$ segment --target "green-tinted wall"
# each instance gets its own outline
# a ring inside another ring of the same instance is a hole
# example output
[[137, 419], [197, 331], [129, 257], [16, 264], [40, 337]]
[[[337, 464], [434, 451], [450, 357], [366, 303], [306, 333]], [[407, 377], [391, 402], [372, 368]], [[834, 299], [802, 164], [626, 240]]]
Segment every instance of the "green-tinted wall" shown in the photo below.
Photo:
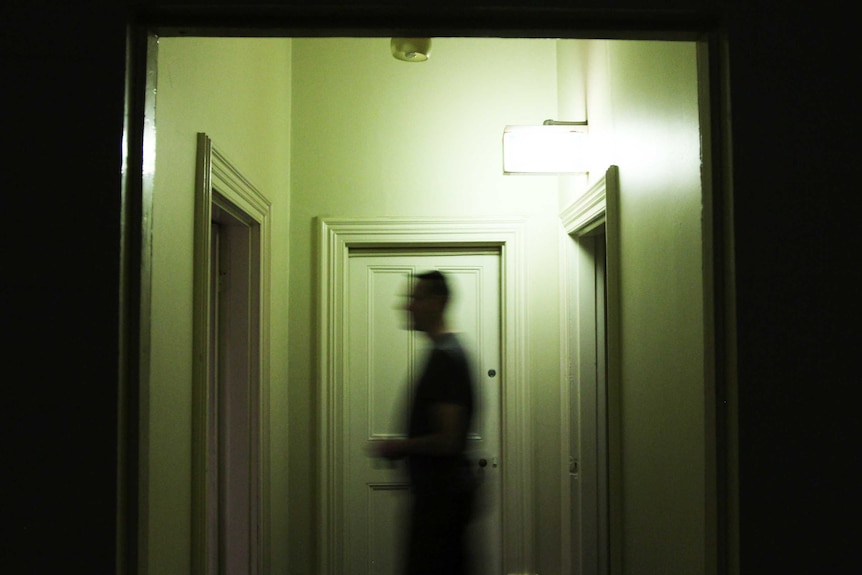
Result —
[[316, 325], [314, 217], [323, 216], [523, 216], [527, 222], [527, 370], [532, 397], [537, 572], [559, 573], [565, 543], [561, 538], [561, 403], [560, 252], [564, 237], [558, 212], [590, 182], [582, 178], [501, 176], [501, 141], [503, 126], [587, 114], [597, 153], [593, 181], [611, 163], [621, 167], [623, 380], [622, 385], [622, 556], [627, 573], [700, 573], [705, 565], [704, 369], [700, 167], [695, 56], [693, 44], [594, 42], [576, 48], [550, 40], [434, 39], [431, 61], [409, 64], [391, 58], [387, 39], [161, 39], [157, 107], [157, 156], [153, 222], [153, 356], [149, 407], [150, 449], [149, 557], [153, 573], [187, 573], [189, 536], [192, 227], [195, 132], [204, 131], [273, 203], [271, 440], [272, 564], [274, 573], [315, 574], [317, 486], [315, 339]]
[[[159, 41], [156, 110], [156, 160], [153, 196], [151, 356], [149, 386], [144, 405], [144, 448], [148, 458], [144, 495], [146, 499], [143, 532], [147, 541], [144, 557], [152, 574], [188, 574], [190, 557], [192, 306], [194, 203], [196, 133], [205, 132], [236, 167], [270, 200], [272, 245], [271, 294], [271, 382], [269, 397], [271, 409], [271, 448], [272, 530], [275, 540], [285, 540], [287, 509], [285, 505], [287, 456], [285, 408], [287, 383], [287, 302], [289, 205], [290, 41], [286, 39], [261, 40], [164, 38]], [[273, 545], [272, 562], [283, 573], [287, 550], [281, 544]]]
[[702, 219], [695, 46], [691, 44], [618, 42], [609, 47], [611, 102], [615, 130], [614, 155], [620, 164], [621, 196], [621, 259], [622, 389], [621, 400], [624, 563], [627, 573], [700, 573], [704, 567], [706, 485], [705, 464], [705, 376]]
[[[621, 543], [612, 557], [613, 572], [634, 574], [703, 573], [712, 560], [710, 501], [706, 443], [709, 429], [707, 364], [708, 358], [704, 290], [704, 262], [710, 246], [704, 246], [702, 191], [696, 44], [689, 42], [590, 41], [586, 43], [560, 42], [560, 109], [575, 119], [580, 111], [589, 119], [594, 181], [609, 164], [620, 167], [620, 298], [621, 360], [619, 388], [614, 395], [620, 419], [615, 425], [619, 443], [613, 529]], [[560, 196], [563, 207], [578, 194], [571, 181], [560, 180]]]
[[[555, 41], [434, 39], [430, 61], [410, 64], [392, 58], [388, 39], [303, 39], [294, 41], [291, 263], [291, 420], [297, 427], [314, 429], [315, 391], [313, 350], [316, 253], [311, 247], [316, 216], [382, 217], [387, 216], [523, 216], [527, 218], [528, 370], [536, 411], [542, 414], [533, 433], [538, 445], [552, 445], [559, 430], [559, 226], [556, 177], [502, 176], [501, 137], [506, 124], [536, 124], [557, 114]], [[297, 487], [314, 485], [314, 432], [291, 435], [291, 484], [294, 488], [291, 531], [291, 558], [297, 573], [313, 573], [314, 531], [310, 530], [315, 501]], [[542, 497], [558, 490], [536, 489], [542, 506], [536, 510], [543, 529], [559, 532], [558, 499], [546, 500]], [[540, 483], [559, 481], [556, 469], [544, 464], [536, 473]]]

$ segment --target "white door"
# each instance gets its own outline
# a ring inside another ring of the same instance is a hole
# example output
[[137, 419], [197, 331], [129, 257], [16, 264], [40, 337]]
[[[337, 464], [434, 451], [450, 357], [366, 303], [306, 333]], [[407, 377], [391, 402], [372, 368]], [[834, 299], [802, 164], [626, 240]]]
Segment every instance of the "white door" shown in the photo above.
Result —
[[429, 346], [423, 334], [407, 330], [407, 316], [403, 308], [410, 290], [411, 275], [437, 268], [449, 277], [453, 294], [448, 312], [449, 327], [459, 335], [471, 359], [476, 388], [477, 408], [468, 440], [469, 455], [482, 484], [470, 545], [475, 575], [497, 575], [501, 573], [500, 446], [500, 391], [504, 375], [501, 371], [500, 251], [460, 249], [434, 252], [400, 249], [396, 250], [351, 250], [348, 267], [348, 294], [346, 298], [347, 370], [345, 377], [345, 419], [342, 432], [344, 507], [344, 572], [353, 575], [392, 575], [397, 574], [404, 545], [404, 518], [408, 494], [404, 463], [389, 464], [367, 456], [369, 442], [405, 435], [408, 403]]

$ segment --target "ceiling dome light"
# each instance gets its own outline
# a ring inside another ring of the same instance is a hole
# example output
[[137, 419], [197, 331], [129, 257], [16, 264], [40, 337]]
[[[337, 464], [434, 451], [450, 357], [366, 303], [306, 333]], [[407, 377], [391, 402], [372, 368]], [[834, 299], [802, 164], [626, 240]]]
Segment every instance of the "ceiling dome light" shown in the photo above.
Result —
[[425, 61], [430, 57], [431, 38], [392, 38], [390, 44], [392, 55], [397, 59], [409, 62], [420, 62]]

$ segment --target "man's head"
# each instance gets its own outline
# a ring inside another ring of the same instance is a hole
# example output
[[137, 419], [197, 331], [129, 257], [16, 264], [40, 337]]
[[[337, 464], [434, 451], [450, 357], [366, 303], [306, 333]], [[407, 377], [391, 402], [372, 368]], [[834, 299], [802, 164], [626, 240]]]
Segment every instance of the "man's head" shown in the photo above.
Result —
[[441, 272], [435, 270], [416, 275], [413, 290], [406, 307], [411, 317], [413, 329], [426, 332], [432, 335], [444, 327], [443, 315], [451, 294], [445, 277]]

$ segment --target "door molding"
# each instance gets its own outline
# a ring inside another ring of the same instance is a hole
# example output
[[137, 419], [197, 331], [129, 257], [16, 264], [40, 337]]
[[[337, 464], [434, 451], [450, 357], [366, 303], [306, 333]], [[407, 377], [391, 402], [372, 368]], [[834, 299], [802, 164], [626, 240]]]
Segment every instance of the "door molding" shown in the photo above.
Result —
[[339, 528], [344, 507], [342, 488], [343, 462], [338, 451], [343, 430], [346, 334], [343, 328], [347, 287], [347, 261], [351, 248], [404, 248], [495, 247], [501, 251], [501, 321], [503, 384], [501, 395], [502, 564], [505, 572], [535, 572], [533, 540], [533, 491], [531, 433], [531, 387], [527, 370], [526, 331], [526, 304], [525, 219], [463, 218], [318, 218], [319, 265], [318, 272], [318, 361], [319, 425], [318, 429], [320, 494], [318, 507], [319, 543], [318, 572], [322, 575], [336, 575], [334, 569], [343, 564], [343, 545]]
[[255, 445], [251, 454], [254, 501], [250, 526], [256, 531], [252, 540], [257, 542], [256, 549], [251, 549], [255, 572], [269, 573], [270, 541], [269, 437], [270, 279], [271, 259], [270, 202], [213, 144], [207, 134], [199, 133], [197, 137], [197, 155], [195, 197], [192, 409], [192, 553], [191, 562], [193, 574], [207, 573], [208, 524], [207, 519], [208, 492], [207, 488], [210, 417], [210, 348], [209, 344], [211, 289], [210, 272], [211, 248], [211, 224], [214, 204], [226, 210], [237, 219], [249, 225], [259, 249], [256, 261], [250, 261], [251, 272], [259, 276], [259, 289], [251, 300], [257, 306], [259, 321], [252, 327], [257, 345], [249, 350], [257, 361], [252, 361], [250, 386], [259, 424], [251, 431]]
[[[607, 553], [613, 572], [622, 572], [622, 494], [621, 392], [620, 255], [620, 213], [619, 168], [612, 164], [594, 185], [560, 213], [561, 223], [568, 236], [576, 240], [587, 235], [603, 223], [606, 247], [606, 279], [607, 297], [606, 301], [607, 377], [607, 452], [608, 546]], [[569, 379], [574, 378], [580, 383], [582, 375], [567, 373], [563, 383], [562, 420], [566, 430], [569, 425]], [[563, 566], [570, 563], [566, 553], [570, 522], [568, 515], [571, 505], [563, 505]], [[568, 271], [561, 276], [561, 309], [566, 310], [571, 305], [567, 300], [567, 282], [572, 272]], [[565, 462], [573, 451], [567, 432], [562, 443], [561, 460]], [[562, 353], [569, 353], [572, 337], [567, 328], [562, 330]], [[563, 501], [570, 501], [564, 480]], [[596, 311], [578, 308], [578, 315]], [[602, 553], [599, 548], [592, 552]], [[576, 566], [570, 566], [573, 573]]]

